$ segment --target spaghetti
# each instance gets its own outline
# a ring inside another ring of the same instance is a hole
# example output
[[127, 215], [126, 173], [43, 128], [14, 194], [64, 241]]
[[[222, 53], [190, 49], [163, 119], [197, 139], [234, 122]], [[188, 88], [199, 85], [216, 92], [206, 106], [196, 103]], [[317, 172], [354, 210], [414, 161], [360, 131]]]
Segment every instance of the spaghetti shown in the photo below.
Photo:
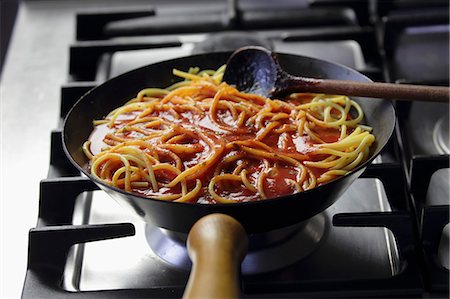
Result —
[[82, 147], [90, 161], [89, 166], [93, 176], [112, 186], [150, 198], [178, 202], [227, 203], [262, 200], [308, 190], [344, 175], [367, 159], [371, 144], [376, 140], [369, 127], [361, 124], [364, 114], [359, 105], [348, 97], [317, 94], [292, 94], [282, 100], [265, 98], [252, 94], [242, 93], [222, 81], [225, 65], [217, 70], [200, 71], [197, 67], [185, 72], [175, 69], [173, 73], [184, 80], [164, 89], [148, 88], [141, 90], [133, 99], [110, 113], [105, 119], [94, 121], [95, 130]]

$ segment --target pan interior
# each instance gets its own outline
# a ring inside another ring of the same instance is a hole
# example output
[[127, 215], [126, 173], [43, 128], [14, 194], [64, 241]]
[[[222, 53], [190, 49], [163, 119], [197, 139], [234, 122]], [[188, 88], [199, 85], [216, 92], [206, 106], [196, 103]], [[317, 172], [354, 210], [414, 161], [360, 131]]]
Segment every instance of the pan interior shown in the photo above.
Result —
[[[230, 53], [215, 53], [192, 56], [168, 61], [147, 66], [127, 73], [110, 80], [89, 92], [81, 98], [69, 113], [65, 121], [64, 130], [64, 144], [68, 154], [75, 164], [79, 167], [89, 176], [89, 172], [85, 168], [88, 161], [81, 149], [82, 145], [89, 137], [93, 129], [92, 120], [101, 119], [114, 109], [122, 105], [137, 94], [141, 89], [151, 86], [164, 88], [180, 80], [172, 75], [172, 69], [186, 70], [193, 66], [197, 66], [201, 69], [216, 69], [225, 63]], [[345, 80], [364, 81], [369, 80], [357, 72], [342, 66], [333, 64], [319, 60], [295, 55], [279, 54], [279, 62], [290, 74], [319, 78], [332, 78]], [[388, 140], [393, 130], [395, 117], [392, 105], [387, 101], [379, 99], [366, 99], [354, 98], [362, 107], [365, 114], [365, 123], [374, 128], [373, 133], [377, 140], [372, 150], [374, 154], [378, 153]]]

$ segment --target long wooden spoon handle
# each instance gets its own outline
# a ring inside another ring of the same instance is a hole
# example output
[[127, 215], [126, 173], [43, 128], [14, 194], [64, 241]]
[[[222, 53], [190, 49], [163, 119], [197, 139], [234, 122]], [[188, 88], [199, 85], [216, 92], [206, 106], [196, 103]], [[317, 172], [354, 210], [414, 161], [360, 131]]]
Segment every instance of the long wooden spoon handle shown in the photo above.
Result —
[[380, 83], [370, 83], [340, 80], [322, 79], [314, 79], [297, 77], [293, 77], [286, 80], [284, 87], [291, 92], [295, 90], [305, 92], [321, 93], [342, 95], [392, 99], [418, 101], [449, 102], [450, 94], [450, 87], [442, 87], [404, 84]]
[[187, 245], [188, 252], [193, 264], [188, 282], [184, 293], [183, 298], [238, 298], [240, 293], [239, 272], [241, 263], [245, 255], [247, 249], [248, 243], [246, 232], [240, 223], [233, 218], [229, 216], [221, 214], [212, 214], [202, 218], [194, 224], [188, 236]]

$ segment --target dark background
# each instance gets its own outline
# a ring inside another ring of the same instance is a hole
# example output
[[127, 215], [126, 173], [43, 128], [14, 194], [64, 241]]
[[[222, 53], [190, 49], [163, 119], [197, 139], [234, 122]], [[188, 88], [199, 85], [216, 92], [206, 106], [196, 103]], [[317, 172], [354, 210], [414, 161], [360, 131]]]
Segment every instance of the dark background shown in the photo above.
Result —
[[8, 46], [14, 24], [15, 19], [17, 11], [18, 3], [21, 0], [0, 0], [0, 76], [1, 73]]

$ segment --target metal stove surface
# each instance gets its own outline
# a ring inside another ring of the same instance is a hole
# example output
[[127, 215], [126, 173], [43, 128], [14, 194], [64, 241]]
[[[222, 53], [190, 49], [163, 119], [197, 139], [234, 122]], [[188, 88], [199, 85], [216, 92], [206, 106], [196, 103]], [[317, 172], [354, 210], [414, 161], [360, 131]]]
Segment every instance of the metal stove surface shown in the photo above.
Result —
[[[198, 34], [194, 35], [185, 35], [179, 37], [183, 42], [182, 46], [159, 49], [153, 49], [122, 51], [116, 52], [111, 55], [111, 63], [109, 69], [109, 74], [100, 74], [100, 77], [105, 76], [109, 78], [117, 76], [133, 69], [164, 60], [171, 59], [198, 53], [204, 52], [203, 44], [208, 43], [208, 39], [215, 38], [217, 34], [208, 35], [206, 34]], [[291, 41], [287, 42], [276, 40], [270, 42], [266, 39], [264, 40], [271, 44], [271, 48], [277, 52], [307, 56], [327, 60], [357, 69], [365, 69], [366, 63], [360, 45], [355, 41], [351, 40], [331, 41], [305, 41], [301, 42]], [[236, 39], [244, 39], [243, 45], [249, 37], [257, 35], [259, 33], [254, 33], [243, 35], [242, 33], [236, 36]], [[270, 34], [260, 34], [262, 40]], [[231, 37], [237, 33], [230, 32]], [[224, 46], [223, 51], [228, 50]], [[258, 44], [264, 45], [263, 42]]]
[[[118, 0], [64, 1], [41, 1], [22, 1], [2, 79], [2, 137], [2, 172], [9, 175], [1, 176], [2, 198], [11, 200], [2, 200], [2, 234], [0, 297], [18, 298], [22, 289], [26, 261], [28, 229], [34, 227], [38, 210], [37, 195], [39, 180], [45, 177], [49, 161], [48, 156], [50, 142], [48, 134], [58, 124], [59, 88], [66, 81], [69, 68], [67, 60], [77, 62], [69, 53], [68, 48], [74, 40], [75, 24], [75, 13], [82, 11], [140, 6], [148, 6], [148, 1], [140, 0], [122, 1]], [[293, 266], [264, 274], [243, 276], [244, 286], [254, 284], [264, 285], [269, 280], [285, 282], [289, 280], [313, 280], [317, 278], [334, 279], [378, 277], [389, 277], [399, 272], [397, 250], [389, 231], [381, 228], [360, 228], [332, 227], [331, 217], [337, 213], [349, 211], [372, 211], [389, 210], [380, 181], [372, 179], [359, 179], [340, 200], [325, 213], [327, 231], [318, 249]], [[188, 271], [170, 266], [152, 252], [145, 238], [145, 225], [123, 213], [121, 208], [104, 194], [98, 191], [79, 195], [75, 223], [98, 223], [133, 222], [137, 232], [136, 236], [108, 241], [94, 242], [74, 248], [67, 262], [64, 285], [67, 290], [116, 289], [126, 287], [132, 288], [164, 285], [184, 286], [187, 279]], [[437, 64], [422, 64], [431, 61], [420, 54], [416, 55], [404, 54], [415, 49], [411, 45], [420, 42], [430, 46], [430, 38], [425, 35], [423, 30], [395, 30], [405, 35], [399, 39], [404, 43], [399, 52], [389, 54], [395, 64], [405, 64], [412, 67], [429, 65], [427, 77], [423, 79], [424, 69], [409, 69], [402, 66], [390, 71], [392, 82], [404, 79], [418, 83], [422, 80], [448, 81], [448, 32], [442, 39], [442, 29], [449, 30], [446, 25], [437, 29], [431, 40], [432, 44], [442, 43], [446, 44]], [[424, 118], [440, 123], [417, 136], [420, 144], [424, 144], [424, 137], [432, 139], [438, 144], [444, 144], [439, 148], [431, 147], [431, 154], [448, 153], [448, 105], [433, 111]], [[27, 107], [39, 115], [39, 122], [32, 126], [22, 126], [29, 115], [16, 107], [20, 103], [24, 100]], [[181, 40], [183, 46], [172, 49], [175, 56], [189, 54], [194, 43], [199, 40]], [[151, 4], [164, 4], [163, 13], [172, 10], [187, 11], [178, 1], [155, 1]], [[91, 297], [99, 294], [103, 297], [121, 297], [116, 293], [101, 292], [94, 294], [75, 294], [68, 292], [63, 294], [59, 293], [54, 297]], [[24, 298], [36, 298], [34, 279], [26, 279], [23, 294]], [[427, 195], [427, 205], [448, 205], [448, 187], [446, 197]], [[448, 186], [448, 168], [447, 175], [429, 183], [432, 193], [442, 186]], [[193, 10], [206, 6], [221, 6], [225, 1], [203, 1], [188, 9]], [[263, 2], [277, 8], [284, 2], [322, 2], [318, 1], [264, 1], [251, 1], [257, 6]], [[160, 54], [143, 53], [138, 59], [139, 63], [147, 64]], [[128, 65], [125, 52], [114, 53], [112, 59]], [[353, 57], [351, 62], [334, 61], [358, 68], [364, 63]], [[448, 246], [444, 250], [440, 264], [448, 269]], [[24, 174], [22, 165], [33, 165], [27, 173], [27, 180], [16, 180]], [[375, 281], [376, 289], [384, 289], [401, 281], [385, 284]], [[441, 244], [448, 245], [448, 224], [443, 235]], [[427, 154], [430, 148], [419, 147], [412, 153]], [[448, 297], [448, 270], [444, 285], [445, 294], [439, 297]], [[47, 231], [47, 227], [37, 227], [30, 236]], [[352, 282], [351, 294], [356, 297], [358, 285]], [[41, 285], [47, 283], [46, 276], [36, 276]], [[420, 282], [413, 280], [412, 284], [422, 294]], [[110, 75], [124, 71], [113, 65]], [[354, 43], [346, 41], [342, 43], [355, 51]], [[89, 41], [74, 45], [79, 48], [90, 45]], [[334, 291], [330, 296], [350, 297]], [[399, 288], [398, 297], [406, 297], [404, 290]], [[348, 193], [358, 186], [364, 187], [356, 193]], [[424, 110], [418, 106], [413, 109], [421, 115]], [[77, 81], [94, 80], [95, 75], [91, 78], [73, 79]], [[49, 223], [57, 229], [65, 230], [56, 223]], [[169, 51], [166, 47], [159, 51], [162, 55]], [[273, 35], [281, 37], [286, 35], [274, 31]], [[97, 84], [108, 78], [95, 78]], [[445, 202], [430, 200], [433, 198], [445, 199]], [[53, 263], [49, 263], [49, 270], [54, 272]], [[28, 269], [27, 274], [34, 274], [35, 269]], [[124, 298], [130, 297], [130, 293], [121, 293]], [[365, 1], [341, 1], [347, 3], [357, 3]], [[381, 192], [381, 196], [372, 194], [374, 190]], [[417, 181], [413, 179], [410, 187], [417, 185]], [[386, 1], [370, 1], [375, 5]], [[392, 1], [398, 3], [406, 3], [410, 1]], [[361, 198], [366, 198], [369, 202], [361, 202]], [[354, 269], [358, 262], [362, 268]], [[316, 289], [327, 287], [318, 284]], [[369, 297], [381, 297], [370, 293]], [[291, 52], [287, 47], [281, 51]], [[434, 50], [425, 54], [435, 54]], [[394, 295], [386, 291], [390, 298]], [[334, 59], [317, 55], [321, 58]]]
[[[399, 268], [399, 258], [394, 239], [390, 231], [384, 228], [367, 228], [334, 227], [331, 222], [333, 215], [344, 212], [362, 212], [391, 211], [382, 184], [378, 179], [364, 178], [356, 181], [338, 201], [318, 217], [323, 217], [325, 233], [313, 251], [294, 264], [265, 273], [242, 275], [244, 287], [246, 283], [287, 282], [294, 280], [344, 279], [387, 278], [394, 276]], [[156, 253], [152, 251], [146, 238], [146, 224], [137, 219], [133, 219], [114, 201], [101, 191], [84, 192], [77, 200], [74, 219], [79, 224], [97, 224], [123, 222], [132, 222], [136, 228], [136, 235], [131, 237], [76, 245], [72, 250], [66, 265], [63, 288], [73, 291], [104, 290], [112, 289], [184, 286], [188, 280], [189, 268], [175, 266], [161, 259]], [[295, 246], [290, 253], [295, 255]], [[300, 255], [303, 248], [297, 248]]]

